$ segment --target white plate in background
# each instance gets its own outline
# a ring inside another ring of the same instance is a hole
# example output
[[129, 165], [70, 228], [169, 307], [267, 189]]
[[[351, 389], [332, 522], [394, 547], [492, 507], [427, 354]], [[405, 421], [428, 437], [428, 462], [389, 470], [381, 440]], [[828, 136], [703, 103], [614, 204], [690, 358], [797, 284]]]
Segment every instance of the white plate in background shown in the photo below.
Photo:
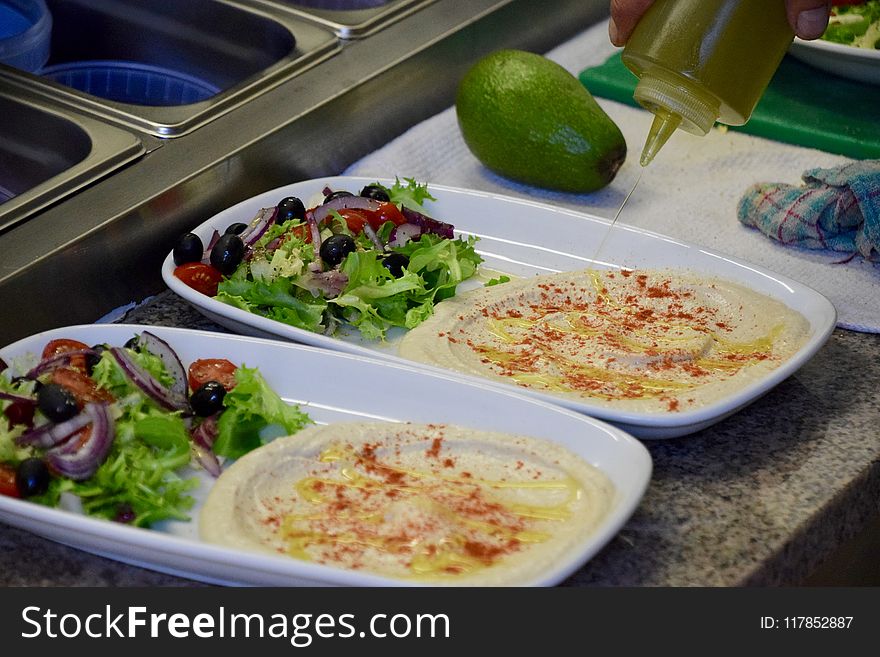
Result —
[[[226, 358], [238, 364], [258, 368], [272, 388], [288, 403], [296, 403], [317, 423], [376, 420], [450, 424], [528, 436], [558, 442], [596, 467], [612, 481], [616, 494], [609, 513], [594, 530], [584, 534], [572, 552], [523, 585], [547, 586], [559, 583], [597, 553], [620, 529], [638, 505], [650, 480], [652, 463], [648, 451], [639, 441], [614, 427], [575, 412], [489, 386], [465, 383], [453, 377], [420, 371], [416, 368], [284, 342], [185, 329], [116, 324], [71, 326], [39, 333], [0, 349], [0, 357], [8, 363], [29, 352], [39, 355], [48, 340], [69, 337], [90, 344], [122, 345], [136, 333], [147, 329], [173, 346], [185, 366], [197, 358]], [[408, 584], [400, 580], [319, 565], [287, 557], [245, 552], [203, 542], [198, 539], [198, 513], [214, 479], [202, 471], [191, 522], [165, 522], [152, 529], [136, 528], [0, 495], [0, 521], [65, 544], [129, 564], [213, 583], [274, 586], [308, 585], [383, 586]]]
[[[779, 367], [740, 390], [705, 407], [678, 412], [624, 412], [584, 400], [574, 400], [515, 385], [463, 374], [455, 376], [516, 391], [611, 422], [641, 438], [667, 438], [696, 432], [740, 410], [799, 369], [826, 342], [836, 323], [836, 311], [830, 302], [815, 290], [774, 272], [678, 240], [617, 222], [609, 233], [609, 220], [555, 206], [479, 191], [429, 184], [428, 189], [437, 200], [424, 203], [432, 217], [453, 224], [458, 235], [477, 235], [480, 239], [476, 246], [486, 268], [518, 276], [525, 276], [586, 268], [592, 265], [602, 268], [680, 268], [737, 282], [781, 301], [808, 318], [811, 334], [802, 348]], [[163, 263], [162, 276], [167, 285], [204, 315], [235, 332], [250, 335], [281, 338], [350, 353], [376, 356], [402, 363], [412, 363], [396, 355], [401, 332], [390, 332], [386, 343], [363, 340], [357, 335], [342, 333], [330, 336], [314, 333], [244, 311], [201, 294], [174, 277], [174, 261], [170, 252]], [[233, 222], [249, 222], [261, 208], [272, 207], [285, 196], [298, 196], [307, 204], [326, 187], [356, 192], [377, 179], [361, 177], [329, 177], [296, 183], [257, 195], [222, 211], [192, 230], [207, 244], [215, 228], [221, 233]], [[470, 279], [459, 286], [462, 291], [482, 284]], [[418, 368], [438, 372], [449, 371], [417, 363]], [[389, 186], [394, 181], [380, 180]]]
[[818, 39], [808, 41], [796, 37], [789, 50], [793, 56], [808, 64], [827, 72], [856, 81], [880, 85], [880, 50], [863, 48]]

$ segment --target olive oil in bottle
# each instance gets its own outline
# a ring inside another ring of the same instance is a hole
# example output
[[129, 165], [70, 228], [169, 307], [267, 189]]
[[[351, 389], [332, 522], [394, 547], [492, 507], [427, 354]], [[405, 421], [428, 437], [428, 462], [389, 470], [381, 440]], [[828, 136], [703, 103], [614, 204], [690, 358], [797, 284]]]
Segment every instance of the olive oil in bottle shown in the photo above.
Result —
[[641, 105], [655, 114], [640, 160], [642, 166], [648, 165], [677, 128], [699, 135], [705, 135], [716, 121], [731, 125], [741, 125], [747, 122], [794, 37], [794, 33], [787, 20], [784, 0], [656, 0], [639, 22], [623, 50], [622, 61], [639, 79], [633, 98]]

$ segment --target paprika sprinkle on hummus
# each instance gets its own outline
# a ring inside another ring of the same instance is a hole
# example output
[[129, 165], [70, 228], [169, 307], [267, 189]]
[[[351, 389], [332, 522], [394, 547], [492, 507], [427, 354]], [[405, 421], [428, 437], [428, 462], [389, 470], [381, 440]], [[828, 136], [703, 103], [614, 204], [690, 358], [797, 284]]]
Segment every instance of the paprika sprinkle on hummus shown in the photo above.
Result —
[[609, 511], [614, 499], [613, 485], [600, 471], [559, 445], [530, 438], [451, 426], [380, 423], [349, 423], [310, 428], [288, 438], [279, 439], [243, 457], [224, 472], [213, 487], [200, 518], [201, 536], [212, 542], [284, 554], [299, 559], [413, 581], [458, 585], [527, 583], [540, 569], [564, 556], [595, 528]]
[[678, 271], [606, 271], [588, 270], [534, 277], [470, 292], [438, 305], [432, 318], [407, 334], [399, 346], [402, 357], [501, 380], [553, 394], [595, 401], [601, 405], [634, 411], [675, 412], [706, 405], [744, 387], [791, 357], [810, 337], [807, 319], [781, 302], [732, 282]]

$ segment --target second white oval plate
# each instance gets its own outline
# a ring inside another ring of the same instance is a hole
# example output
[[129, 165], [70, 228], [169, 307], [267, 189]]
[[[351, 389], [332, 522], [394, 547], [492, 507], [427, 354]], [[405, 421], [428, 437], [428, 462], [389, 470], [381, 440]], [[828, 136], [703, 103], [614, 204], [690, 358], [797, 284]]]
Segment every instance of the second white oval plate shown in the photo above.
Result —
[[[457, 234], [478, 236], [477, 251], [485, 260], [483, 267], [521, 277], [588, 268], [680, 268], [733, 281], [779, 300], [805, 316], [810, 324], [810, 337], [803, 347], [781, 366], [741, 390], [705, 407], [681, 412], [648, 413], [623, 412], [583, 400], [573, 400], [506, 383], [490, 383], [612, 422], [641, 438], [667, 438], [695, 432], [725, 418], [761, 396], [801, 367], [828, 339], [836, 323], [836, 310], [824, 296], [801, 283], [762, 268], [668, 237], [619, 223], [609, 233], [609, 220], [540, 203], [488, 193], [427, 183], [430, 192], [437, 199], [424, 204], [433, 217], [454, 224]], [[174, 261], [170, 252], [163, 263], [162, 276], [167, 285], [204, 315], [235, 332], [262, 337], [277, 337], [350, 353], [376, 356], [402, 363], [408, 362], [396, 354], [401, 333], [390, 333], [386, 343], [362, 340], [359, 336], [342, 332], [334, 336], [316, 334], [247, 312], [201, 294], [174, 277]], [[288, 185], [247, 199], [213, 216], [193, 230], [207, 244], [215, 228], [222, 233], [229, 224], [250, 221], [261, 208], [275, 206], [284, 196], [297, 196], [307, 203], [325, 187], [356, 192], [376, 178], [350, 177], [327, 177]], [[471, 279], [460, 286], [461, 290], [479, 287], [480, 283]], [[489, 383], [489, 379], [460, 375], [462, 379]], [[592, 260], [601, 242], [600, 260]], [[421, 369], [445, 371], [420, 364]], [[393, 180], [384, 179], [382, 184], [393, 185]]]

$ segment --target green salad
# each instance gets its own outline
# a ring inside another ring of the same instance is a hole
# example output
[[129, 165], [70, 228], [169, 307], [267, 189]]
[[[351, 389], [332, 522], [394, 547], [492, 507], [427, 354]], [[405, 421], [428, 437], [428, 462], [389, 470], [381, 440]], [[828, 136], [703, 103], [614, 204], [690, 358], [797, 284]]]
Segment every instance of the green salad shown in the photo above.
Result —
[[201, 468], [218, 477], [223, 459], [237, 458], [277, 436], [295, 433], [312, 420], [295, 405], [288, 405], [273, 391], [258, 370], [220, 358], [197, 359], [185, 368], [169, 343], [145, 330], [123, 345], [90, 345], [66, 338], [50, 340], [40, 355], [32, 354], [4, 367], [0, 379], [0, 495], [23, 498], [49, 506], [60, 506], [89, 515], [137, 526], [149, 526], [164, 520], [186, 520], [194, 501], [190, 493], [199, 484], [194, 472]]
[[477, 238], [455, 237], [452, 225], [429, 216], [423, 204], [433, 198], [425, 185], [408, 178], [388, 186], [375, 182], [357, 191], [325, 188], [319, 204], [309, 207], [298, 197], [279, 198], [276, 206], [261, 209], [249, 222], [217, 227], [206, 248], [195, 233], [183, 234], [174, 250], [175, 276], [194, 289], [233, 306], [311, 332], [332, 334], [342, 327], [353, 328], [367, 339], [382, 340], [391, 327], [413, 328], [431, 315], [435, 304], [455, 294], [458, 284], [474, 276], [482, 259], [473, 248]]
[[832, 8], [829, 24], [821, 39], [861, 48], [874, 49], [880, 48], [880, 0], [867, 0], [867, 2], [843, 4], [835, 4]]

